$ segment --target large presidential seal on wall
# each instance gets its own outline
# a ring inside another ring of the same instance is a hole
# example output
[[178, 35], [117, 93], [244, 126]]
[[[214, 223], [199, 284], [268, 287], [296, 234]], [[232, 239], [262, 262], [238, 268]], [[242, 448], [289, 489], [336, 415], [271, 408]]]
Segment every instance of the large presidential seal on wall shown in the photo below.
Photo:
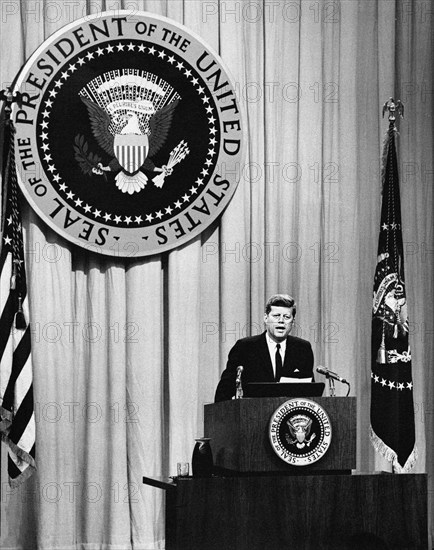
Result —
[[329, 417], [325, 410], [316, 402], [306, 399], [292, 399], [283, 403], [272, 415], [269, 425], [269, 438], [274, 452], [284, 461], [291, 465], [298, 466], [306, 466], [316, 462], [322, 458], [330, 446], [332, 434], [332, 429]]
[[188, 29], [168, 19], [143, 12], [115, 11], [87, 17], [62, 28], [41, 45], [22, 69], [14, 89], [22, 101], [14, 106], [13, 119], [16, 129], [16, 159], [19, 184], [29, 203], [47, 224], [64, 237], [76, 244], [107, 255], [144, 256], [168, 250], [186, 242], [206, 228], [226, 207], [236, 188], [241, 153], [242, 133], [241, 113], [231, 80], [219, 57]]

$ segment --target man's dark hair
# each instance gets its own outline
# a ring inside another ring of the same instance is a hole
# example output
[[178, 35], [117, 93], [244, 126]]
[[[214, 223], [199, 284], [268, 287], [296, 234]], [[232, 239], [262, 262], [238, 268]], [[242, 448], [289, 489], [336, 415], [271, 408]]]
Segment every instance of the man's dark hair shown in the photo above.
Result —
[[285, 294], [278, 294], [271, 296], [268, 300], [266, 304], [265, 311], [266, 314], [270, 313], [272, 306], [283, 307], [291, 308], [293, 316], [294, 318], [296, 314], [296, 303], [293, 297], [289, 295]]

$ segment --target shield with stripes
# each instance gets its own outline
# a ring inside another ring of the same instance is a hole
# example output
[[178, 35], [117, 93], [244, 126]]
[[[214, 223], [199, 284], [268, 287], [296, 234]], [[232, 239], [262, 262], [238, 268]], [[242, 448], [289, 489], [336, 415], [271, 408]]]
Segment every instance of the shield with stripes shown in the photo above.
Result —
[[145, 161], [149, 150], [149, 143], [148, 136], [144, 134], [129, 134], [121, 135], [117, 134], [114, 139], [114, 149], [115, 155], [120, 164], [125, 171], [131, 174], [138, 171]]

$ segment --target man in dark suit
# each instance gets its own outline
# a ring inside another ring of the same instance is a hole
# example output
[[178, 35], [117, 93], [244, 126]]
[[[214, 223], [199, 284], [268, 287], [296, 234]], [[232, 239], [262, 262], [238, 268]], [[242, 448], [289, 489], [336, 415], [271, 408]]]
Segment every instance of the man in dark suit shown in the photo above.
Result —
[[260, 335], [244, 338], [237, 341], [229, 353], [226, 369], [223, 372], [215, 394], [215, 402], [232, 399], [236, 392], [236, 382], [237, 370], [238, 366], [243, 366], [242, 381], [245, 396], [249, 397], [245, 389], [249, 382], [277, 382], [281, 379], [288, 378], [313, 381], [313, 353], [310, 343], [306, 340], [288, 335], [292, 328], [296, 312], [296, 304], [294, 299], [288, 295], [279, 294], [271, 297], [266, 304], [264, 320], [266, 331]]

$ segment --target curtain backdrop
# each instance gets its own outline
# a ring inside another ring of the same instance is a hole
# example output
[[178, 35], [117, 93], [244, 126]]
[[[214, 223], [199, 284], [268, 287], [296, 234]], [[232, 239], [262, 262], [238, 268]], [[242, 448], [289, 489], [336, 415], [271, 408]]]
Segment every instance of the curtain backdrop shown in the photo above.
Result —
[[416, 432], [419, 458], [413, 472], [428, 472], [430, 496], [434, 488], [434, 474], [433, 280], [433, 61], [432, 8], [429, 1], [374, 0], [294, 1], [143, 0], [1, 1], [1, 89], [11, 82], [23, 63], [46, 37], [74, 19], [105, 9], [146, 10], [182, 22], [219, 52], [232, 74], [245, 115], [245, 161], [238, 166], [239, 187], [219, 221], [186, 245], [163, 255], [139, 259], [119, 259], [94, 255], [70, 244], [46, 227], [25, 204], [23, 209], [31, 315], [37, 438], [37, 474], [17, 490], [8, 489], [3, 449], [1, 497], [1, 547], [6, 549], [99, 550], [164, 548], [164, 492], [141, 485], [142, 476], [174, 475], [177, 461], [190, 461], [195, 437], [203, 435], [203, 404], [213, 401], [214, 391], [230, 348], [238, 338], [261, 332], [264, 302], [274, 292], [288, 292], [296, 297], [298, 309], [294, 333], [312, 342], [316, 365], [325, 365], [350, 380], [358, 402], [358, 470], [369, 471], [388, 468], [375, 455], [369, 441], [370, 349], [372, 291], [380, 217], [380, 161], [382, 140], [389, 123], [381, 118], [381, 106], [391, 95], [405, 103], [405, 119], [400, 122], [399, 161], [414, 383]]

